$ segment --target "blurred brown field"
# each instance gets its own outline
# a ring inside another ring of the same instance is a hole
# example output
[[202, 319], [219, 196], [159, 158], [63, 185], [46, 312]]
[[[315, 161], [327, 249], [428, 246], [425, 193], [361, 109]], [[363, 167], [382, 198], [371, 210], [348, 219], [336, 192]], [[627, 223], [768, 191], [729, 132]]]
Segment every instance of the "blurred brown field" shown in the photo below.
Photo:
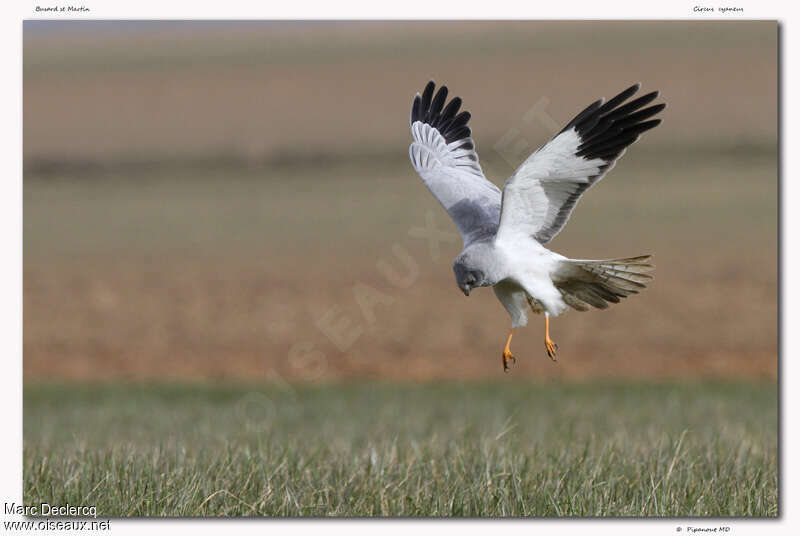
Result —
[[[551, 332], [561, 348], [559, 363], [553, 365], [544, 354], [540, 317], [514, 337], [516, 378], [773, 378], [777, 377], [778, 251], [777, 23], [771, 22], [552, 22], [62, 23], [26, 22], [24, 38], [24, 379], [245, 379], [326, 380], [356, 378], [422, 379], [503, 377], [500, 356], [510, 322], [488, 288], [466, 299], [456, 287], [450, 265], [460, 246], [453, 226], [408, 163], [408, 111], [412, 97], [431, 77], [464, 98], [486, 175], [499, 185], [532, 150], [588, 103], [641, 80], [645, 90], [659, 89], [668, 105], [663, 124], [630, 149], [611, 174], [585, 197], [551, 248], [573, 258], [604, 258], [654, 253], [657, 277], [647, 291], [605, 311], [571, 312], [554, 320]], [[432, 224], [449, 238], [432, 251], [418, 230]]]

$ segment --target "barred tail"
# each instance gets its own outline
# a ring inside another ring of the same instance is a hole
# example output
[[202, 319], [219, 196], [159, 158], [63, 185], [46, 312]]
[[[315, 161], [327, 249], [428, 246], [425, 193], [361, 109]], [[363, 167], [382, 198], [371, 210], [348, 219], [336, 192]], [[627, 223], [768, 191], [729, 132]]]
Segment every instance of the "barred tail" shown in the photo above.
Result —
[[638, 293], [653, 276], [647, 274], [655, 268], [648, 261], [652, 259], [650, 255], [628, 258], [604, 260], [564, 260], [553, 275], [554, 284], [560, 291], [565, 302], [574, 309], [581, 311], [587, 311], [590, 305], [600, 309], [608, 308], [608, 302], [619, 303], [621, 298]]

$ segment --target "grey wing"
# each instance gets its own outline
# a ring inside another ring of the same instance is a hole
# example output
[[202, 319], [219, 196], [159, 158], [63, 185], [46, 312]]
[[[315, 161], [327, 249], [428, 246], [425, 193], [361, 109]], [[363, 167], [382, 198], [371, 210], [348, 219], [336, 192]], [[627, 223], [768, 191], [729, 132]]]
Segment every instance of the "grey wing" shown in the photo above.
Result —
[[470, 113], [466, 111], [459, 112], [461, 101], [460, 97], [453, 98], [445, 107], [448, 91], [446, 86], [442, 86], [434, 96], [435, 85], [431, 80], [421, 95], [417, 94], [413, 101], [410, 120], [413, 139], [409, 152], [412, 164], [425, 184], [445, 209], [460, 231], [465, 247], [473, 242], [492, 237], [496, 234], [499, 225], [501, 204], [501, 193], [498, 187], [486, 179], [481, 169], [469, 126]]
[[506, 183], [503, 190], [503, 202], [498, 240], [511, 240], [530, 236], [545, 245], [563, 228], [582, 194], [610, 171], [629, 145], [635, 142], [642, 133], [660, 124], [660, 119], [646, 120], [665, 108], [667, 104], [660, 104], [641, 109], [659, 96], [657, 91], [638, 98], [624, 105], [620, 105], [638, 91], [640, 85], [636, 84], [605, 103], [603, 99], [596, 101], [575, 117], [560, 133], [530, 156]]

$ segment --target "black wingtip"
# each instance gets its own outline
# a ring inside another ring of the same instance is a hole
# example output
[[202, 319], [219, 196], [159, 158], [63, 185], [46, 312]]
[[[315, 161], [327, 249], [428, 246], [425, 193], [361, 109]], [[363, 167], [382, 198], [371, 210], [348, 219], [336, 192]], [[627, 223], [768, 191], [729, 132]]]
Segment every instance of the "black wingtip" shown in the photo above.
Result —
[[428, 124], [437, 129], [448, 144], [471, 136], [471, 131], [467, 124], [472, 115], [466, 111], [459, 111], [463, 100], [459, 97], [454, 97], [447, 103], [448, 87], [443, 84], [435, 94], [436, 83], [432, 80], [427, 83], [421, 96], [418, 92], [414, 99], [411, 112], [411, 123], [418, 121]]
[[433, 92], [435, 88], [435, 85], [433, 81], [429, 81], [424, 90], [422, 94], [421, 111], [422, 109], [423, 117], [430, 106], [433, 95]]
[[598, 115], [603, 115], [609, 111], [612, 110], [624, 102], [639, 90], [641, 86], [641, 83], [636, 83], [621, 92], [603, 104], [603, 105], [598, 111]]
[[421, 95], [417, 92], [412, 103], [411, 118], [411, 124], [420, 119], [421, 113]]
[[582, 141], [575, 155], [590, 159], [600, 158], [609, 161], [616, 159], [626, 148], [637, 140], [642, 133], [653, 128], [661, 123], [661, 119], [649, 119], [666, 108], [666, 104], [662, 103], [645, 108], [644, 107], [659, 96], [659, 91], [654, 91], [626, 103], [641, 87], [641, 83], [636, 83], [621, 92], [600, 106], [595, 102], [573, 119], [564, 130], [575, 129]]

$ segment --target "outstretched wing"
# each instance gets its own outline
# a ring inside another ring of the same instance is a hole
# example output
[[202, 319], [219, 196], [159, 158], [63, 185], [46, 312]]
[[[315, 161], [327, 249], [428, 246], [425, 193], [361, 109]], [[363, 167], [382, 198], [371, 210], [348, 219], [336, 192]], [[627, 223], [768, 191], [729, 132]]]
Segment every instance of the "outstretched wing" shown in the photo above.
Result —
[[435, 85], [432, 80], [427, 85], [422, 95], [416, 94], [412, 105], [410, 122], [413, 139], [409, 152], [412, 163], [426, 185], [446, 210], [461, 232], [465, 247], [473, 242], [492, 237], [496, 234], [500, 219], [501, 193], [498, 187], [486, 179], [481, 169], [469, 126], [470, 113], [466, 111], [459, 112], [462, 100], [456, 96], [445, 107], [448, 91], [447, 86], [442, 86], [434, 96]]
[[545, 245], [563, 228], [582, 194], [611, 170], [628, 146], [635, 142], [642, 133], [660, 124], [660, 119], [647, 120], [665, 108], [666, 103], [643, 108], [659, 96], [657, 91], [642, 96], [624, 105], [621, 104], [639, 90], [641, 84], [635, 84], [604, 104], [604, 98], [594, 102], [567, 124], [561, 132], [534, 153], [521, 165], [504, 186], [498, 240], [526, 235]]

